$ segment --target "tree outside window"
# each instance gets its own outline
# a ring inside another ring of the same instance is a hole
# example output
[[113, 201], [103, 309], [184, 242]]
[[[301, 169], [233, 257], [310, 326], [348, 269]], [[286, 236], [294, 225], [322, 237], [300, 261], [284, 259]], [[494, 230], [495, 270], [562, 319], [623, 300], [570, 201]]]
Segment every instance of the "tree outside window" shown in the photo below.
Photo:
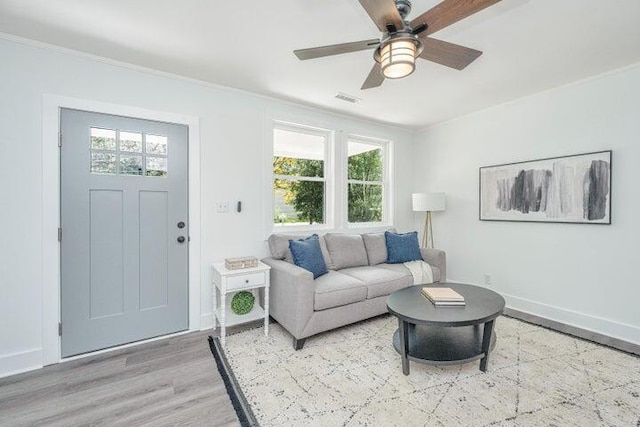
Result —
[[348, 223], [370, 223], [383, 221], [384, 169], [383, 147], [377, 144], [354, 140], [348, 140]]

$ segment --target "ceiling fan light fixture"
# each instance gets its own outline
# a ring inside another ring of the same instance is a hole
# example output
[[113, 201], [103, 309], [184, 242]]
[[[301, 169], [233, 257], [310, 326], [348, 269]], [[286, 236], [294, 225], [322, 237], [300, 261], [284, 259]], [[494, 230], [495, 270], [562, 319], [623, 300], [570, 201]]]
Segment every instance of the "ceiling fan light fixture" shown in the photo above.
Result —
[[381, 86], [385, 79], [398, 79], [411, 75], [415, 69], [415, 60], [419, 58], [446, 66], [458, 70], [462, 70], [478, 58], [483, 52], [429, 37], [431, 33], [437, 32], [502, 0], [441, 0], [427, 11], [410, 21], [407, 18], [411, 11], [411, 0], [359, 0], [360, 4], [381, 32], [381, 39], [374, 39], [295, 50], [294, 53], [299, 59], [303, 60], [373, 49], [376, 63], [371, 69], [360, 89], [365, 90]]
[[420, 43], [417, 39], [403, 37], [392, 39], [382, 43], [377, 52], [376, 58], [380, 64], [382, 73], [385, 78], [393, 79], [397, 79], [405, 77], [411, 74], [415, 69], [415, 59], [420, 54], [421, 48]]

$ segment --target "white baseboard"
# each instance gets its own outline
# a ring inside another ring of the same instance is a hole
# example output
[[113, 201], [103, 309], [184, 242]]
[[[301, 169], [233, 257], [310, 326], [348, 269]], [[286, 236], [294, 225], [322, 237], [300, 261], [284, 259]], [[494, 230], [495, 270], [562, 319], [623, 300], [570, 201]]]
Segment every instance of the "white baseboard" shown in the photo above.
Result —
[[635, 346], [640, 346], [640, 326], [632, 325], [583, 313], [560, 307], [546, 304], [504, 293], [489, 286], [482, 285], [452, 278], [447, 278], [447, 282], [458, 283], [465, 283], [483, 287], [496, 291], [505, 298], [506, 304], [506, 308], [545, 319], [571, 327], [598, 334], [629, 343]]
[[43, 354], [42, 349], [29, 350], [30, 351], [0, 356], [0, 378], [9, 376], [41, 368], [43, 367]]
[[640, 345], [640, 327], [598, 317], [578, 312], [555, 306], [544, 304], [534, 301], [502, 293], [501, 294], [505, 299], [508, 308], [537, 316], [577, 328], [603, 335], [637, 345]]

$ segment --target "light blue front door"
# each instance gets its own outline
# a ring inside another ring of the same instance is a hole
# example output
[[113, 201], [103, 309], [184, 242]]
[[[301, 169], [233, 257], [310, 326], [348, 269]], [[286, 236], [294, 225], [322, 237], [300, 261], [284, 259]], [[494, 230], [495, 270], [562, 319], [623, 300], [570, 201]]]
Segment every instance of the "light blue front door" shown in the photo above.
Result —
[[66, 357], [188, 329], [188, 161], [187, 148], [188, 128], [180, 125], [67, 109], [61, 109], [61, 116], [61, 290], [62, 356]]

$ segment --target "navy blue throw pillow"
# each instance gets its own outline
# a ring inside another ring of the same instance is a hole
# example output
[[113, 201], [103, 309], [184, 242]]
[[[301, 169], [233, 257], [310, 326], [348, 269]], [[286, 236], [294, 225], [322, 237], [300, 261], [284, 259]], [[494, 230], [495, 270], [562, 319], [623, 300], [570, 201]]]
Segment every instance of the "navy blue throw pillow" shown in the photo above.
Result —
[[418, 234], [416, 231], [400, 234], [387, 231], [385, 233], [385, 239], [388, 253], [387, 262], [391, 264], [420, 260], [422, 259], [418, 241]]
[[319, 238], [317, 234], [313, 234], [307, 238], [298, 240], [289, 240], [289, 247], [295, 265], [305, 269], [313, 273], [314, 279], [328, 272], [322, 253], [319, 242]]

